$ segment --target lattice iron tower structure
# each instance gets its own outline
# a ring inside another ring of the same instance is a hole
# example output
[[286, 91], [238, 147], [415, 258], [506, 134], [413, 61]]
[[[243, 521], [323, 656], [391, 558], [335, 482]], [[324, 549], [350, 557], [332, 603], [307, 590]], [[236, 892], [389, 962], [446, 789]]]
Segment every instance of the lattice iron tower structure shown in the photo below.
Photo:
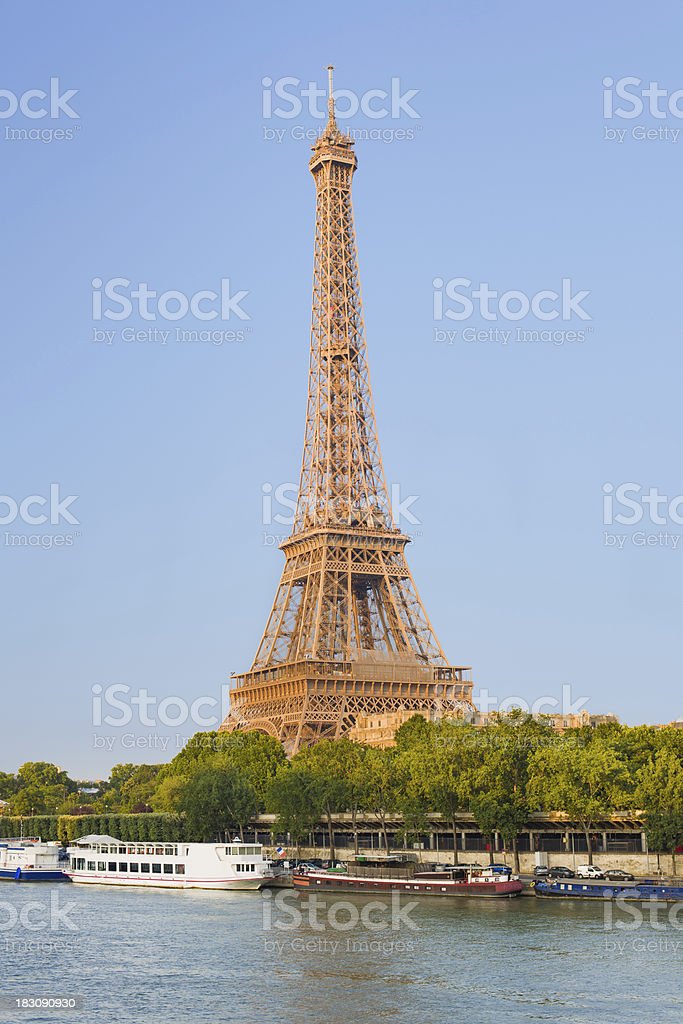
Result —
[[250, 671], [231, 677], [230, 710], [221, 730], [262, 730], [280, 739], [289, 754], [320, 739], [340, 737], [351, 728], [358, 716], [404, 710], [427, 711], [435, 717], [473, 711], [469, 668], [449, 665], [419, 597], [403, 552], [409, 539], [393, 522], [378, 440], [368, 369], [351, 192], [357, 162], [351, 138], [339, 130], [335, 119], [332, 72], [329, 68], [328, 124], [313, 148], [309, 166], [316, 186], [316, 219], [308, 397], [300, 482], [292, 535], [280, 545], [286, 561], [269, 618]]

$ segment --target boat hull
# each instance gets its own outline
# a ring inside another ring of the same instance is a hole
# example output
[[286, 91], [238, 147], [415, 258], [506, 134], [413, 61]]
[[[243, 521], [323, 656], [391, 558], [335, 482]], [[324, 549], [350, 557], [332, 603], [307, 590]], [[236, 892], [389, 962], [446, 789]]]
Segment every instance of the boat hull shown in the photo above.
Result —
[[68, 877], [63, 871], [43, 869], [17, 868], [15, 869], [0, 869], [0, 880], [27, 882], [40, 882], [69, 881]]
[[536, 882], [533, 891], [538, 898], [558, 899], [609, 900], [616, 901], [645, 902], [654, 900], [660, 902], [683, 902], [683, 886], [669, 886], [637, 883], [623, 886], [607, 883], [574, 881], [570, 882]]
[[68, 877], [73, 883], [105, 885], [140, 888], [187, 889], [194, 888], [216, 890], [245, 891], [255, 891], [268, 884], [268, 878], [238, 879], [205, 879], [171, 878], [167, 880], [163, 879], [138, 879], [132, 880], [128, 877], [119, 877], [102, 874], [69, 872]]
[[444, 897], [509, 898], [519, 896], [524, 888], [519, 880], [486, 881], [476, 882], [446, 880], [357, 877], [353, 876], [310, 872], [302, 875], [294, 874], [292, 881], [295, 889], [316, 891], [356, 892], [361, 894], [384, 895], [399, 892], [414, 897], [418, 895]]

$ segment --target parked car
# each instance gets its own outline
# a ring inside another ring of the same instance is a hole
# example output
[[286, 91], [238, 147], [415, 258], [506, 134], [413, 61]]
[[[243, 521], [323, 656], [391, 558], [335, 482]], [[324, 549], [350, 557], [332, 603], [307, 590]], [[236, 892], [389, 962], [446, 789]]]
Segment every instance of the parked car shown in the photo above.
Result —
[[550, 870], [548, 866], [544, 865], [535, 865], [533, 873], [534, 877], [539, 878], [546, 878], [548, 875]]
[[568, 866], [554, 866], [550, 867], [547, 877], [550, 879], [561, 878], [574, 878], [575, 876], [573, 871]]
[[611, 869], [604, 872], [606, 879], [611, 881], [632, 882], [636, 880], [633, 874], [620, 869]]
[[591, 864], [584, 864], [578, 866], [576, 870], [576, 876], [580, 878], [595, 879], [604, 879], [605, 877], [603, 871], [596, 866]]
[[512, 869], [508, 865], [501, 863], [493, 863], [488, 865], [488, 868], [496, 874], [511, 873]]

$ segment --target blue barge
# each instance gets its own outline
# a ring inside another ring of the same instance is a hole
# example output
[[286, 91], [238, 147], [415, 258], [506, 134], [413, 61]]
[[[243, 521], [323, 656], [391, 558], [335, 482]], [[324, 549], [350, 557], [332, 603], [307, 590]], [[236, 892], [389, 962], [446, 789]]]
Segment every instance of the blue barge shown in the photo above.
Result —
[[683, 901], [683, 886], [659, 884], [649, 880], [641, 882], [619, 884], [612, 882], [601, 882], [582, 879], [558, 879], [553, 881], [536, 881], [533, 890], [535, 895], [542, 898], [607, 899], [611, 900], [676, 902]]

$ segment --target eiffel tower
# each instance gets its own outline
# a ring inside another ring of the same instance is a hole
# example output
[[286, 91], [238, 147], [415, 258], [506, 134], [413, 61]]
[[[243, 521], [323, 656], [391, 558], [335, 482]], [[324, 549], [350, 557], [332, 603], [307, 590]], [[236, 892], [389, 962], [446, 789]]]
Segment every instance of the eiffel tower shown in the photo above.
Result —
[[408, 710], [427, 712], [436, 717], [473, 710], [468, 668], [449, 665], [416, 590], [405, 556], [406, 537], [393, 523], [379, 446], [368, 369], [351, 193], [352, 178], [357, 166], [352, 140], [336, 126], [331, 67], [329, 69], [328, 124], [314, 146], [309, 165], [316, 186], [316, 220], [308, 398], [300, 483], [292, 535], [280, 545], [286, 561], [269, 618], [250, 671], [232, 676], [229, 713], [221, 730], [262, 730], [280, 739], [289, 754], [322, 738], [336, 738], [349, 731], [358, 716]]

